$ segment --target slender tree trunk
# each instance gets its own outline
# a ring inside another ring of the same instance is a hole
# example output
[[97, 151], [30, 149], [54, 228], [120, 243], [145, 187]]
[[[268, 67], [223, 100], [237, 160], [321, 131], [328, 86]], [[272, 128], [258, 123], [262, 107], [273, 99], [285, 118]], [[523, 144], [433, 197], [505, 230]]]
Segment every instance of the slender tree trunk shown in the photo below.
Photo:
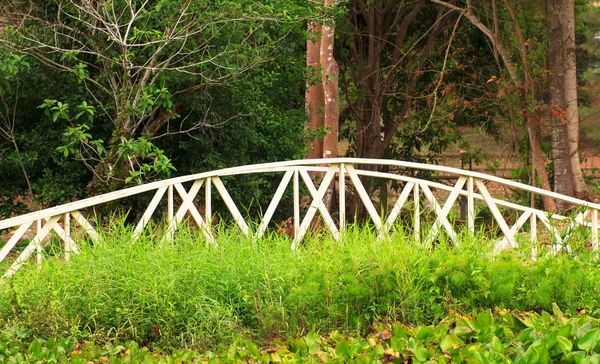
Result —
[[[323, 140], [323, 147], [322, 158], [336, 158], [338, 154], [339, 104], [339, 92], [338, 83], [339, 69], [333, 53], [335, 34], [335, 26], [333, 18], [328, 18], [329, 22], [322, 25], [322, 35], [320, 45], [320, 63], [322, 70], [322, 85], [324, 93], [323, 105], [324, 109], [324, 125], [326, 128], [326, 134]], [[332, 183], [324, 198], [324, 204], [330, 208], [333, 206], [335, 191], [335, 183]], [[325, 8], [327, 9], [336, 5], [336, 0], [325, 0]]]
[[[324, 126], [324, 95], [323, 84], [321, 80], [320, 67], [321, 36], [322, 28], [322, 24], [312, 23], [308, 25], [309, 38], [307, 42], [307, 66], [309, 74], [305, 96], [306, 100], [306, 110], [309, 120], [306, 126], [307, 130], [315, 131]], [[308, 159], [315, 159], [322, 158], [323, 152], [323, 146], [322, 141], [315, 137], [309, 146], [310, 149]]]
[[575, 197], [589, 199], [589, 192], [585, 183], [580, 163], [580, 159], [578, 147], [579, 143], [579, 122], [578, 109], [576, 63], [576, 55], [574, 13], [574, 1], [564, 1], [564, 47], [566, 64], [564, 78], [564, 92], [566, 111], [568, 123], [569, 148], [574, 181], [575, 185]]
[[[548, 0], [547, 4], [549, 31], [550, 40], [548, 54], [550, 89], [550, 107], [552, 152], [554, 172], [554, 191], [569, 196], [574, 196], [574, 181], [571, 163], [569, 135], [565, 110], [565, 72], [566, 66], [564, 42], [560, 41], [563, 37], [563, 32], [564, 0]], [[561, 201], [556, 201], [558, 210], [563, 210], [569, 205]]]

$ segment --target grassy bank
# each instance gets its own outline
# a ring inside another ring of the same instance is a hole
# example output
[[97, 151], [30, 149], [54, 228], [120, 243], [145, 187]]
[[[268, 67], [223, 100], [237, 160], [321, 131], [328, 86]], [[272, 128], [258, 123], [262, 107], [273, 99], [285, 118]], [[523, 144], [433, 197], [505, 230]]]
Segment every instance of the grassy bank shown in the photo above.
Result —
[[156, 348], [186, 347], [197, 349], [214, 349], [233, 342], [240, 337], [255, 340], [259, 345], [280, 337], [304, 335], [312, 331], [323, 333], [336, 330], [343, 334], [366, 335], [373, 322], [392, 322], [432, 324], [453, 313], [477, 312], [494, 307], [535, 311], [552, 310], [553, 302], [571, 315], [583, 310], [595, 314], [600, 313], [600, 271], [594, 255], [544, 257], [534, 262], [518, 251], [492, 255], [490, 241], [463, 237], [460, 246], [455, 248], [441, 244], [434, 249], [420, 246], [399, 233], [390, 241], [377, 242], [372, 232], [358, 229], [350, 231], [341, 244], [327, 238], [309, 239], [301, 249], [292, 253], [288, 238], [274, 235], [258, 240], [243, 237], [235, 230], [224, 231], [217, 238], [218, 247], [207, 246], [197, 238], [195, 231], [178, 231], [174, 244], [166, 243], [158, 236], [145, 236], [133, 245], [127, 229], [117, 229], [104, 236], [102, 244], [80, 247], [82, 252], [68, 262], [58, 259], [47, 259], [39, 270], [33, 263], [18, 271], [13, 280], [0, 286], [0, 301], [9, 303], [0, 306], [0, 326], [19, 326], [43, 337], [63, 337], [67, 334], [93, 341], [130, 340]]

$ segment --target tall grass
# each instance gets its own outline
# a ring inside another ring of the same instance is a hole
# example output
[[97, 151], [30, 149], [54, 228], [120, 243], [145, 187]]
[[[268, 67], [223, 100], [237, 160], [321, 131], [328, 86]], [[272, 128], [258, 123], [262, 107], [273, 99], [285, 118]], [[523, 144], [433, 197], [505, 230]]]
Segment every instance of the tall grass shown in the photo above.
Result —
[[600, 272], [592, 255], [547, 257], [532, 262], [519, 252], [508, 252], [493, 256], [490, 242], [466, 236], [460, 237], [461, 245], [455, 249], [442, 242], [433, 249], [414, 243], [401, 229], [389, 241], [377, 241], [374, 233], [365, 229], [351, 228], [340, 243], [325, 237], [309, 237], [300, 249], [291, 252], [288, 237], [273, 235], [260, 239], [245, 238], [236, 229], [224, 229], [218, 235], [217, 246], [207, 246], [196, 230], [178, 230], [174, 243], [167, 243], [161, 234], [144, 236], [132, 245], [131, 230], [122, 225], [107, 233], [98, 245], [80, 245], [81, 255], [72, 256], [69, 262], [56, 258], [47, 259], [40, 269], [31, 264], [18, 271], [13, 280], [0, 286], [0, 325], [25, 327], [42, 336], [73, 335], [94, 340], [131, 339], [158, 347], [189, 347], [207, 349], [229, 344], [237, 337], [249, 337], [260, 342], [283, 336], [335, 330], [355, 334], [364, 334], [373, 322], [433, 323], [451, 311], [468, 312], [494, 306], [527, 310], [550, 310], [554, 301], [564, 310], [574, 312], [582, 308], [594, 313], [600, 301]]

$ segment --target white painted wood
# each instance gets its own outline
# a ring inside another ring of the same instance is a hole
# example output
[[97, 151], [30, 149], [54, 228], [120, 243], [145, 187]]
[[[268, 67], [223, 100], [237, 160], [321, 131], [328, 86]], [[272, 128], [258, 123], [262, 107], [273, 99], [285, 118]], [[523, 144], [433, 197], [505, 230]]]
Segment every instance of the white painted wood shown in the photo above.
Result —
[[537, 236], [537, 224], [536, 219], [537, 215], [533, 212], [530, 216], [530, 239], [532, 244], [531, 253], [531, 259], [534, 261], [538, 260], [537, 259], [538, 251], [537, 245], [538, 247]]
[[536, 219], [537, 215], [538, 214], [532, 213], [530, 217], [530, 238], [532, 243], [537, 244], [537, 223]]
[[94, 242], [98, 242], [99, 240], [99, 235], [95, 229], [82, 214], [78, 211], [74, 211], [70, 213], [72, 216], [79, 225], [83, 228], [86, 233]]
[[[36, 246], [36, 263], [38, 264], [38, 268], [40, 268], [42, 263], [42, 248], [41, 243], [38, 243]], [[36, 234], [40, 234], [38, 233], [40, 232], [42, 227], [41, 220], [37, 220], [37, 223]]]
[[182, 221], [185, 215], [188, 211], [196, 223], [201, 229], [208, 243], [214, 244], [214, 238], [211, 232], [210, 226], [203, 218], [193, 203], [193, 201], [197, 195], [202, 184], [206, 182], [205, 180], [199, 180], [194, 182], [189, 192], [180, 184], [175, 184], [174, 186], [178, 193], [182, 198], [183, 201], [175, 216], [171, 229], [175, 230], [177, 225]]
[[249, 234], [249, 230], [248, 226], [228, 192], [219, 177], [213, 177], [212, 182], [223, 199], [234, 219], [244, 234], [247, 235]]
[[173, 223], [174, 219], [174, 186], [169, 184], [167, 194], [167, 224], [166, 239], [171, 242], [173, 241], [175, 232], [176, 224]]
[[414, 216], [413, 220], [414, 228], [414, 236], [415, 242], [420, 243], [421, 239], [420, 228], [420, 186], [418, 182], [414, 182], [414, 191], [413, 195], [414, 211]]
[[[58, 223], [53, 226], [51, 231], [53, 230], [63, 242], [65, 245], [65, 247], [69, 246], [70, 252], [77, 254], [79, 254], [79, 251], [75, 242], [72, 238], [70, 233], [67, 234], [60, 225]], [[46, 218], [45, 221], [48, 222], [50, 218]], [[66, 214], [62, 216], [65, 217]]]
[[[468, 178], [463, 176], [458, 179], [453, 188], [450, 194], [446, 200], [443, 207], [439, 212], [434, 209], [437, 216], [430, 231], [430, 235], [427, 241], [433, 241], [437, 234], [442, 223], [442, 219], [448, 221], [447, 218], [448, 214], [454, 205]], [[451, 226], [449, 222], [447, 223]]]
[[175, 229], [177, 224], [181, 223], [186, 213], [190, 210], [191, 206], [195, 208], [193, 202], [197, 195], [200, 189], [204, 182], [204, 180], [197, 180], [191, 187], [189, 191], [186, 191], [182, 184], [175, 184], [174, 186], [178, 193], [182, 199], [182, 203], [178, 209], [173, 220], [173, 229]]
[[[527, 211], [523, 212], [512, 227], [510, 228], [512, 236], [516, 236], [516, 234], [521, 228], [530, 218], [534, 213]], [[514, 248], [518, 246], [511, 247], [506, 237], [504, 237], [498, 241], [495, 246], [495, 251], [498, 252], [504, 249], [510, 248]]]
[[21, 254], [17, 258], [8, 270], [3, 276], [3, 278], [11, 277], [25, 262], [28, 259], [41, 243], [61, 217], [61, 215], [52, 216], [48, 221], [36, 235]]
[[70, 213], [65, 213], [63, 219], [65, 228], [64, 229], [64, 233], [62, 238], [64, 242], [65, 256], [65, 260], [69, 260], [70, 259], [70, 255], [72, 250], [71, 245], [66, 239], [71, 238], [71, 234], [70, 221], [71, 220]]
[[511, 247], [516, 247], [517, 243], [514, 236], [511, 231], [498, 208], [494, 200], [491, 196], [485, 185], [481, 179], [475, 179], [475, 182], [480, 192], [487, 204], [496, 222], [500, 228]]
[[391, 228], [396, 220], [401, 210], [415, 186], [414, 182], [408, 182], [404, 187], [401, 193], [389, 214], [387, 219], [381, 230], [381, 234], [388, 233]]
[[592, 225], [591, 230], [592, 228], [591, 237], [592, 237], [591, 242], [592, 246], [594, 250], [598, 250], [598, 241], [599, 243], [598, 234], [598, 210], [594, 209], [592, 211], [592, 215], [591, 219], [592, 219], [591, 223]]
[[212, 225], [212, 180], [211, 178], [207, 178], [206, 180], [205, 178], [205, 220], [209, 229]]
[[335, 240], [340, 239], [340, 234], [335, 225], [329, 213], [325, 207], [322, 200], [334, 177], [337, 169], [335, 165], [331, 165], [322, 180], [318, 190], [316, 188], [306, 170], [299, 168], [299, 172], [313, 199], [303, 220], [299, 228], [298, 234], [294, 239], [292, 243], [292, 249], [296, 249], [306, 233], [317, 211], [319, 211], [325, 223], [331, 232]]
[[294, 169], [293, 192], [293, 198], [294, 220], [294, 240], [298, 234], [300, 223], [300, 203], [299, 180], [299, 171]]
[[[0, 261], [3, 261], [8, 254], [14, 247], [16, 244], [28, 230], [32, 224], [32, 222], [30, 222], [22, 225], [16, 230], [12, 236], [8, 241], [2, 248], [0, 251]], [[38, 231], [38, 235], [41, 228], [39, 226]]]
[[263, 235], [283, 195], [291, 179], [294, 174], [294, 170], [286, 172], [279, 185], [276, 191], [274, 196], [271, 201], [269, 206], [255, 235], [259, 238]]
[[165, 186], [158, 189], [135, 229], [133, 233], [133, 241], [136, 241], [143, 230], [151, 218], [152, 214], [153, 214], [165, 193], [168, 187]]
[[468, 177], [467, 184], [467, 223], [468, 229], [471, 234], [475, 234], [475, 215], [474, 192], [474, 182], [473, 177]]
[[346, 197], [345, 193], [346, 191], [345, 176], [346, 173], [345, 168], [345, 164], [341, 163], [339, 166], [339, 170], [338, 177], [339, 181], [338, 185], [339, 205], [339, 228], [341, 233], [345, 232], [346, 224], [346, 208], [345, 201]]
[[556, 254], [561, 250], [564, 243], [559, 233], [552, 224], [548, 218], [547, 213], [543, 211], [535, 211], [538, 218], [542, 223], [550, 232], [554, 236], [554, 240], [552, 244], [553, 250]]
[[382, 226], [381, 218], [373, 204], [371, 199], [369, 195], [365, 189], [362, 183], [353, 166], [349, 164], [346, 167], [347, 172], [355, 188], [356, 194], [357, 192], [377, 229], [380, 230]]
[[[421, 189], [436, 215], [440, 220], [442, 225], [445, 229], [452, 241], [456, 246], [457, 242], [456, 234], [452, 226], [447, 219], [447, 217], [442, 213], [442, 209], [439, 205], [432, 192], [426, 184], [422, 184]], [[428, 237], [426, 241], [427, 244], [432, 244], [432, 239], [437, 236], [437, 232], [433, 229], [437, 229], [438, 225], [434, 224]]]
[[564, 201], [576, 205], [600, 209], [600, 205], [530, 186], [520, 183], [481, 173], [440, 166], [400, 161], [372, 159], [344, 158], [334, 158], [325, 160], [303, 160], [279, 162], [229, 168], [187, 176], [179, 177], [138, 186], [93, 197], [55, 207], [0, 221], [0, 230], [24, 224], [23, 223], [82, 209], [157, 189], [178, 183], [182, 183], [217, 176], [229, 176], [243, 174], [282, 171], [286, 171], [297, 166], [309, 166], [323, 164], [338, 164], [342, 163], [350, 164], [385, 165], [392, 167], [409, 168], [420, 170], [448, 173], [460, 176], [467, 176], [499, 183], [503, 185]]

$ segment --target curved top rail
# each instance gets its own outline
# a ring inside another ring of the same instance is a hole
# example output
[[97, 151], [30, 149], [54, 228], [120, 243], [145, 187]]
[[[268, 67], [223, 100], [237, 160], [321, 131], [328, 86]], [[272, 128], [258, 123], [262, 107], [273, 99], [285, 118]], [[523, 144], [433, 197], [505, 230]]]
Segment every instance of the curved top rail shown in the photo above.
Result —
[[100, 204], [113, 201], [179, 183], [183, 183], [211, 177], [218, 177], [264, 172], [276, 172], [285, 170], [289, 167], [307, 166], [329, 164], [382, 165], [438, 172], [452, 173], [457, 175], [482, 179], [560, 200], [573, 204], [587, 206], [594, 209], [600, 210], [600, 204], [593, 203], [517, 182], [481, 173], [450, 167], [402, 161], [377, 159], [353, 158], [332, 158], [330, 159], [320, 159], [300, 160], [266, 163], [234, 167], [173, 178], [128, 188], [37, 211], [0, 221], [0, 230], [5, 229], [44, 218], [48, 216], [53, 216], [91, 207]]

